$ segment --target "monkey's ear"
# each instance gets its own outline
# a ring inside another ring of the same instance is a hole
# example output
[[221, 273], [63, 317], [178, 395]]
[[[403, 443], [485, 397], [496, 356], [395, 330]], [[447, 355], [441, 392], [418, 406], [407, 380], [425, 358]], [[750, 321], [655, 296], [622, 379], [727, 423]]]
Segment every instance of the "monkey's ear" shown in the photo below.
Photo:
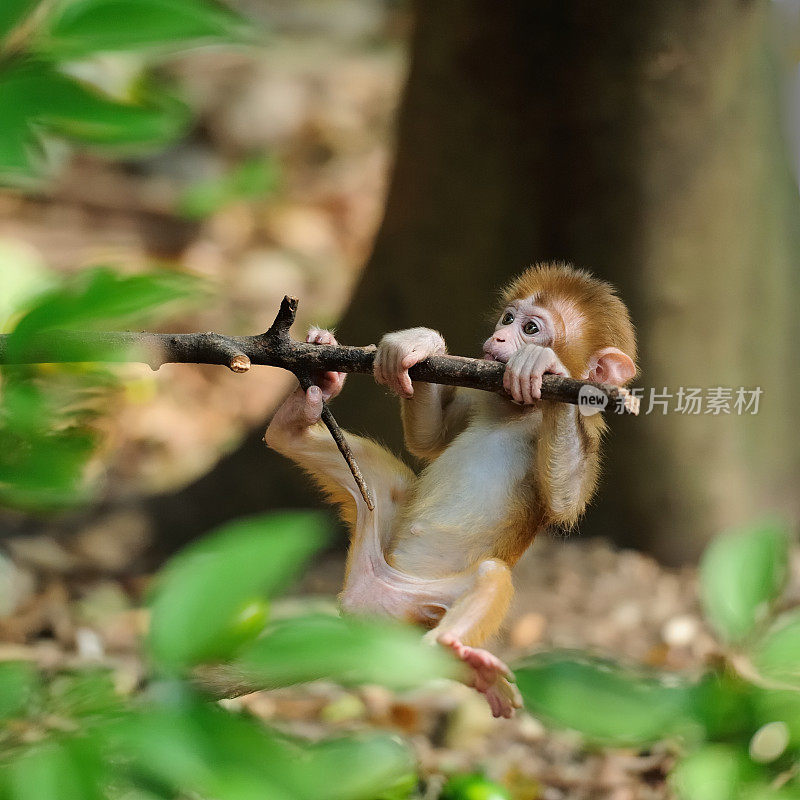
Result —
[[588, 368], [588, 380], [596, 382], [605, 383], [622, 386], [632, 379], [636, 373], [636, 367], [632, 359], [617, 347], [607, 347], [596, 351], [590, 358]]

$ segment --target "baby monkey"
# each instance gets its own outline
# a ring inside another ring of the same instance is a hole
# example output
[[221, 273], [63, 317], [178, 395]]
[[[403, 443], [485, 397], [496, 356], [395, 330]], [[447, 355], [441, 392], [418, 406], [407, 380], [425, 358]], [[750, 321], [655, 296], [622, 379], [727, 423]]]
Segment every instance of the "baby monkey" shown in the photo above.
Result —
[[[352, 532], [341, 604], [345, 612], [388, 615], [428, 627], [427, 639], [451, 649], [468, 668], [467, 682], [486, 696], [494, 716], [510, 717], [522, 703], [507, 665], [480, 646], [499, 629], [512, 597], [511, 569], [543, 527], [550, 525], [572, 526], [580, 517], [597, 487], [601, 439], [605, 426], [602, 414], [582, 416], [576, 406], [541, 400], [542, 376], [549, 373], [623, 386], [635, 376], [636, 339], [627, 309], [611, 285], [567, 264], [538, 264], [527, 270], [503, 290], [496, 327], [483, 346], [484, 358], [505, 363], [504, 395], [411, 381], [408, 370], [423, 359], [447, 352], [441, 334], [428, 328], [414, 328], [385, 335], [378, 346], [374, 364], [375, 380], [399, 395], [406, 447], [427, 464], [418, 476], [378, 443], [348, 433], [348, 440], [375, 498], [375, 512], [369, 512], [343, 459], [320, 419], [322, 404], [340, 393], [346, 374], [327, 371], [305, 392], [298, 388], [277, 411], [266, 432], [265, 443], [305, 468], [339, 507]], [[311, 328], [306, 341], [319, 344], [337, 344], [332, 332]]]

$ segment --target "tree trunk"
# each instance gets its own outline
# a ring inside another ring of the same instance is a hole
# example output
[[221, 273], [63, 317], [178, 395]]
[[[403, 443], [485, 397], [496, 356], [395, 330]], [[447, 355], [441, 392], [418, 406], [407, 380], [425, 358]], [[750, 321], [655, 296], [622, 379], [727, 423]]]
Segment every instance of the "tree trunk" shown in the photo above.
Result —
[[[601, 496], [582, 524], [582, 532], [608, 534], [619, 543], [642, 547], [671, 563], [695, 558], [709, 536], [727, 525], [744, 523], [764, 509], [782, 510], [797, 519], [798, 449], [795, 443], [798, 323], [792, 305], [798, 294], [798, 202], [780, 134], [776, 76], [767, 42], [768, 4], [735, 0], [609, 3], [580, 0], [492, 3], [487, 0], [417, 0], [410, 75], [400, 116], [397, 156], [383, 223], [350, 309], [338, 329], [342, 342], [373, 343], [386, 331], [420, 324], [440, 328], [454, 354], [476, 354], [492, 322], [486, 316], [500, 284], [534, 260], [570, 260], [615, 283], [632, 309], [640, 340], [643, 387], [762, 387], [758, 415], [652, 414], [614, 420]], [[223, 517], [309, 499], [307, 492], [258, 444], [259, 430], [205, 478], [174, 496], [155, 499], [153, 508], [161, 528], [188, 538]], [[356, 377], [334, 408], [342, 425], [374, 435], [400, 449], [396, 402]]]

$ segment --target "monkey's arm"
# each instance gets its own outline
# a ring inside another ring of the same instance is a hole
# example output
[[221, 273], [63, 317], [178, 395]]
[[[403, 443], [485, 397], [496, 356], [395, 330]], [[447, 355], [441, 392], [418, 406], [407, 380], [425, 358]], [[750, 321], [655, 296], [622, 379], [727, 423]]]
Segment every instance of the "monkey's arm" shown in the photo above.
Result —
[[466, 428], [472, 411], [473, 401], [467, 390], [437, 384], [419, 383], [414, 386], [414, 397], [401, 399], [401, 416], [406, 447], [413, 455], [428, 461], [435, 459], [459, 433]]
[[595, 490], [598, 478], [600, 440], [605, 426], [600, 414], [585, 417], [579, 414], [578, 408], [548, 401], [541, 402], [541, 388], [543, 376], [548, 373], [569, 377], [569, 373], [552, 348], [529, 344], [518, 349], [508, 360], [504, 377], [504, 387], [517, 402], [527, 404], [542, 402], [542, 422], [536, 436], [537, 440], [533, 479], [538, 494], [545, 506], [547, 523], [572, 526], [579, 518]]
[[605, 424], [600, 414], [586, 417], [581, 415], [576, 407], [568, 407], [561, 404], [545, 402], [543, 406], [542, 421], [536, 456], [535, 478], [540, 495], [548, 511], [547, 519], [550, 523], [569, 526], [577, 522], [595, 491], [599, 475], [600, 443]]
[[374, 362], [374, 375], [377, 382], [386, 386], [402, 398], [401, 412], [406, 446], [411, 453], [425, 460], [431, 460], [438, 456], [451, 440], [466, 427], [472, 403], [469, 393], [454, 387], [428, 383], [412, 383], [408, 370], [429, 356], [445, 354], [446, 350], [444, 339], [437, 331], [427, 328], [414, 328], [386, 334], [379, 343]]

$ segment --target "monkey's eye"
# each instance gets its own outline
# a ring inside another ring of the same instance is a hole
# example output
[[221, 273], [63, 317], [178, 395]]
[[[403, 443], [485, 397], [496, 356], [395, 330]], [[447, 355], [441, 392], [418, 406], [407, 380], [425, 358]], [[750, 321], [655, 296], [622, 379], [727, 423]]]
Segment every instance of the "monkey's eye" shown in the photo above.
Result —
[[506, 311], [501, 319], [501, 325], [508, 325], [512, 323], [515, 319], [514, 314], [510, 311]]
[[523, 332], [527, 335], [533, 335], [539, 333], [540, 329], [538, 325], [534, 320], [529, 320], [523, 327]]

